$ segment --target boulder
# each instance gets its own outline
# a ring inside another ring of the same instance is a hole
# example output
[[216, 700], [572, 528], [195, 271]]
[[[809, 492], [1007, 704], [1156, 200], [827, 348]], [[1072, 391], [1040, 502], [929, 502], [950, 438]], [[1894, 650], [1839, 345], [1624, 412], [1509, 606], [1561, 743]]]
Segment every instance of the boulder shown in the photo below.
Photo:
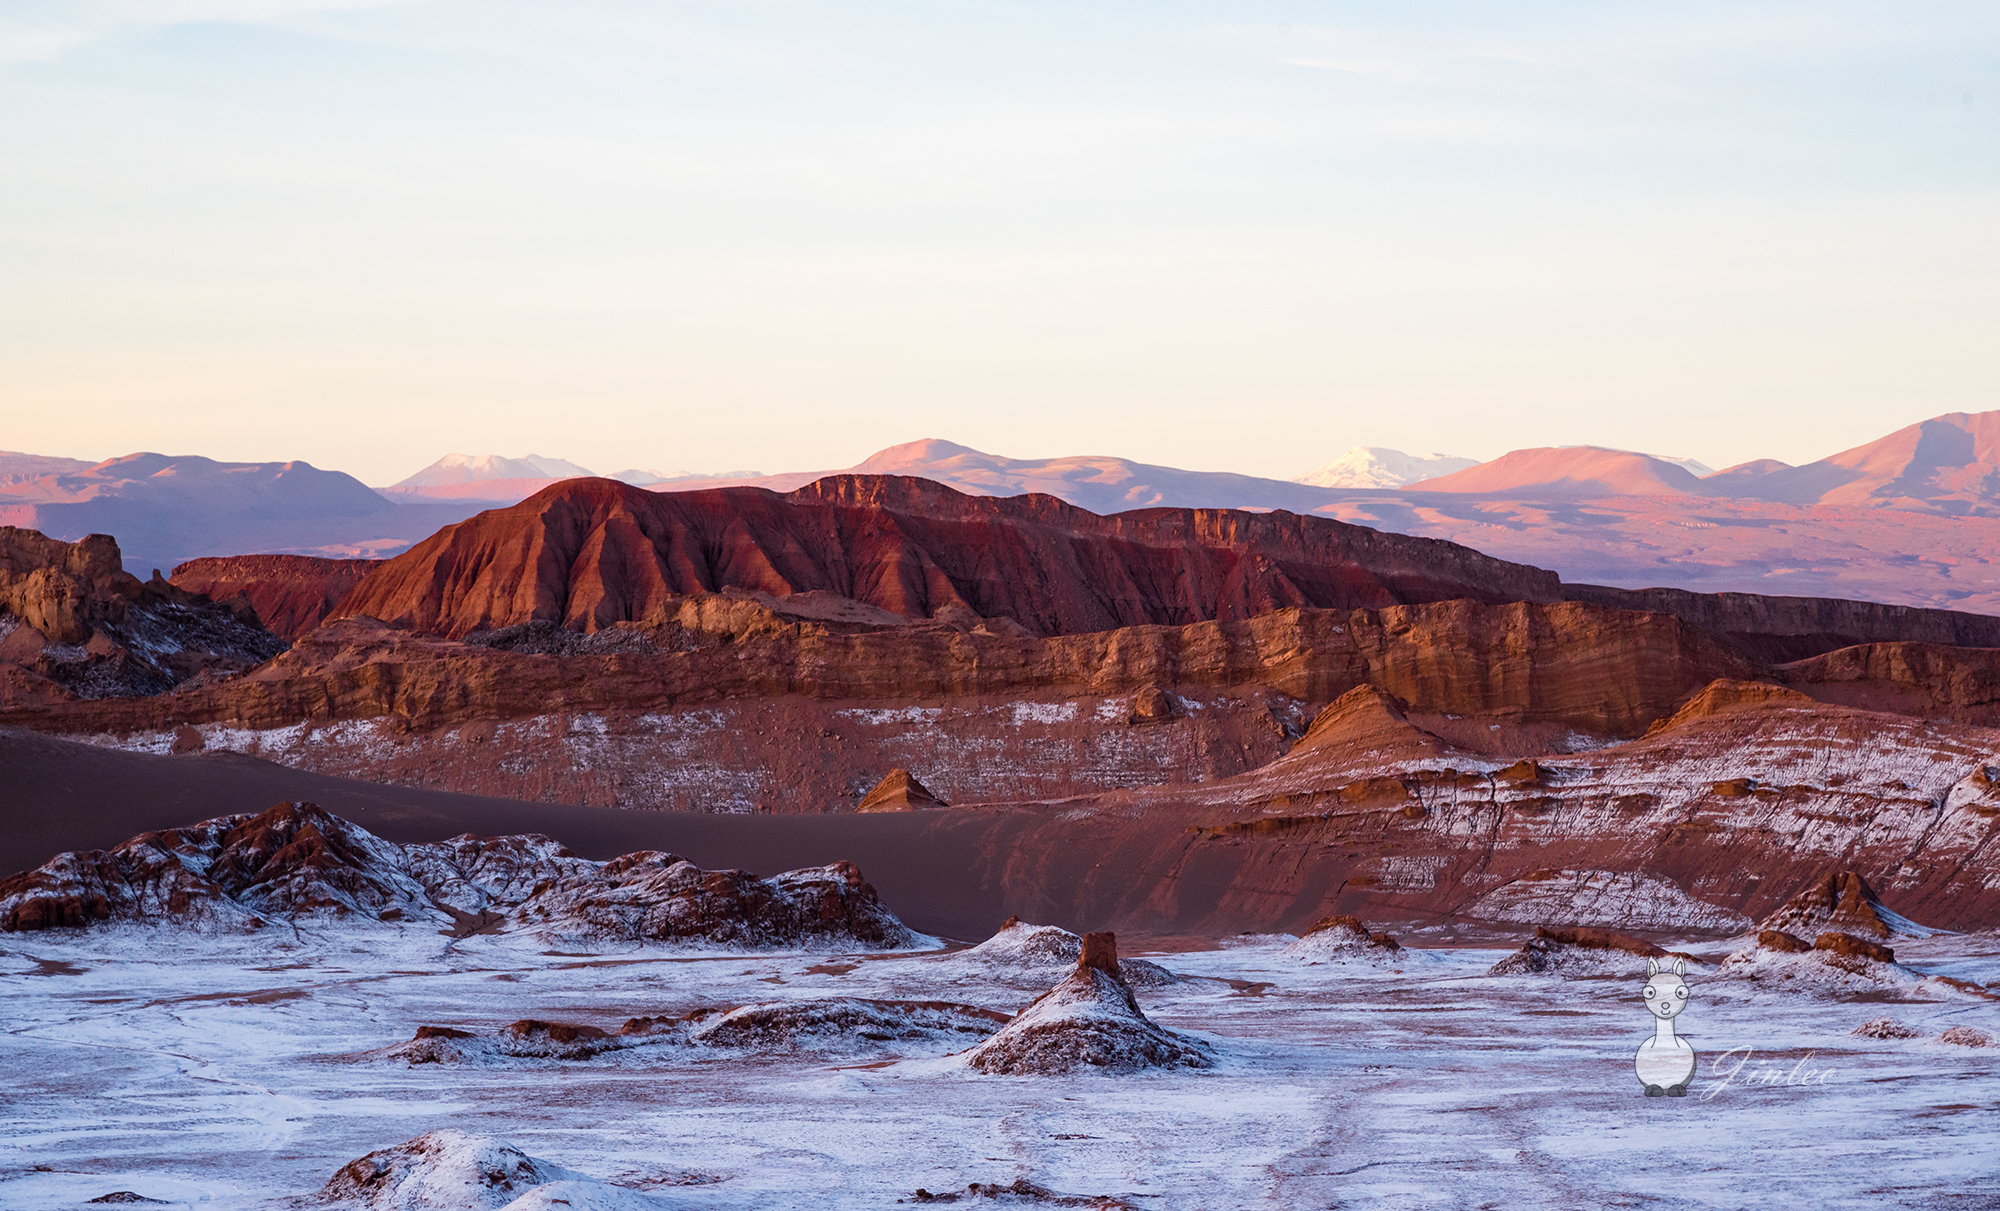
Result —
[[1852, 1033], [1856, 1037], [1879, 1039], [1910, 1039], [1922, 1037], [1922, 1032], [1906, 1025], [1892, 1018], [1884, 1016], [1873, 1019], [1856, 1028]]

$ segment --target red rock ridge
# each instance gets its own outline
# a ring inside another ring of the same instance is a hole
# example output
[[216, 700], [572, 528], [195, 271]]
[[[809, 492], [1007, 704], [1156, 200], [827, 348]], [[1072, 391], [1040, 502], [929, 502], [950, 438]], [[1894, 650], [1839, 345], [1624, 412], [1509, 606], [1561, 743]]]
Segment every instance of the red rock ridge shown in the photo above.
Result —
[[748, 487], [659, 494], [602, 478], [565, 481], [511, 508], [492, 511], [445, 529], [372, 573], [331, 615], [367, 615], [416, 631], [451, 636], [546, 619], [586, 632], [660, 615], [677, 597], [738, 587], [778, 595], [827, 591], [910, 618], [931, 618], [956, 608], [984, 618], [1011, 618], [1035, 634], [1053, 635], [1245, 618], [1284, 607], [1369, 608], [1453, 599], [1554, 601], [1561, 596], [1554, 574], [1493, 559], [1452, 544], [1387, 534], [1326, 519], [1220, 510], [1148, 509], [1104, 518], [1045, 496], [971, 497], [927, 481], [891, 476], [834, 476], [784, 496]]
[[197, 558], [176, 566], [168, 580], [177, 587], [227, 603], [245, 601], [267, 628], [288, 641], [315, 627], [362, 580], [384, 561], [373, 559], [336, 559], [284, 554]]

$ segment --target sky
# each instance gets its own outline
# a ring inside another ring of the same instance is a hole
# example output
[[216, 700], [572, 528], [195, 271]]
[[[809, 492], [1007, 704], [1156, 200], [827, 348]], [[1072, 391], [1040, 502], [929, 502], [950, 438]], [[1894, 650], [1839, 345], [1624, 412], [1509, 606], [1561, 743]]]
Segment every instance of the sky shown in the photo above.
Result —
[[560, 456], [600, 471], [842, 468], [889, 444], [935, 436], [1014, 458], [1104, 453], [1179, 467], [1292, 477], [1359, 444], [1487, 458], [1524, 446], [1596, 443], [1727, 464], [1765, 456], [1807, 462], [1941, 412], [2000, 409], [2000, 6], [1983, 3], [1192, 3], [567, 0], [8, 0], [0, 6], [0, 448], [95, 459], [144, 449], [251, 461], [300, 458], [387, 484], [449, 451]]

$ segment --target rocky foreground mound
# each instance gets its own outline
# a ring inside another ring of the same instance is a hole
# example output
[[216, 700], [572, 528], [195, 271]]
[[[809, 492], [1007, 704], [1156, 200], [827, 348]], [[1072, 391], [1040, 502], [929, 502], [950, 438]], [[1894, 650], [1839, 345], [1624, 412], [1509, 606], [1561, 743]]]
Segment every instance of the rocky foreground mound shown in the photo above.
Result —
[[760, 879], [744, 871], [706, 871], [672, 854], [643, 850], [601, 863], [578, 857], [547, 837], [457, 838], [438, 843], [395, 845], [310, 803], [285, 803], [255, 815], [235, 815], [136, 837], [110, 850], [63, 853], [37, 868], [0, 881], [0, 931], [78, 928], [104, 923], [149, 923], [200, 928], [257, 928], [274, 921], [427, 923], [454, 935], [519, 929], [544, 938], [585, 942], [687, 942], [738, 948], [904, 949], [923, 940], [891, 914], [853, 864], [841, 862]]
[[1400, 961], [1403, 956], [1402, 948], [1395, 938], [1385, 933], [1372, 933], [1357, 916], [1341, 914], [1320, 919], [1296, 940], [1283, 949], [1287, 956], [1309, 964], [1358, 962], [1379, 965]]
[[512, 1203], [532, 1189], [552, 1182], [591, 1181], [586, 1175], [531, 1156], [504, 1140], [445, 1128], [420, 1135], [404, 1143], [370, 1153], [341, 1167], [318, 1194], [321, 1202], [376, 1211], [495, 1211]]
[[1669, 951], [1641, 939], [1598, 928], [1553, 929], [1537, 926], [1535, 933], [1517, 952], [1501, 960], [1489, 970], [1488, 975], [1542, 975], [1573, 976], [1644, 972], [1644, 959], [1668, 957], [1671, 953], [1694, 963], [1694, 957]]
[[1162, 1029], [1145, 1016], [1119, 974], [1115, 938], [1107, 932], [1085, 935], [1079, 960], [1070, 974], [1020, 1012], [992, 1038], [967, 1052], [966, 1063], [977, 1072], [1000, 1075], [1060, 1075], [1082, 1070], [1129, 1072], [1154, 1068], [1211, 1067], [1215, 1059], [1207, 1045]]
[[421, 1026], [413, 1038], [379, 1053], [384, 1058], [419, 1064], [478, 1064], [524, 1060], [584, 1061], [609, 1053], [672, 1048], [719, 1049], [764, 1053], [812, 1053], [848, 1057], [946, 1055], [995, 1033], [1010, 1017], [994, 1010], [941, 1001], [903, 1001], [845, 997], [822, 997], [699, 1010], [682, 1016], [634, 1016], [615, 1031], [589, 1025], [526, 1019], [490, 1031], [441, 1026]]

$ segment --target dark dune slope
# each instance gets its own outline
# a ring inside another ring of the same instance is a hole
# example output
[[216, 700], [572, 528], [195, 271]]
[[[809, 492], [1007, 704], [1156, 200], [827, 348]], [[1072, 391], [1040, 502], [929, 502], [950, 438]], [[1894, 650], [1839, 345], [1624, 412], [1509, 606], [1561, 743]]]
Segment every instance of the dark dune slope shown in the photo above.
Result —
[[[224, 814], [261, 811], [281, 801], [310, 800], [392, 842], [438, 841], [467, 831], [486, 836], [530, 832], [551, 835], [585, 857], [602, 860], [646, 848], [675, 852], [708, 869], [745, 869], [763, 875], [847, 859], [863, 866], [890, 908], [917, 930], [957, 937], [982, 938], [1011, 911], [999, 885], [967, 876], [1012, 848], [1008, 839], [1046, 821], [1040, 812], [899, 813], [810, 817], [660, 813], [551, 805], [413, 789], [310, 774], [239, 755], [168, 757], [109, 750], [0, 727], [0, 873], [30, 869], [61, 851], [110, 848], [133, 836]], [[1049, 904], [1065, 906], [1049, 920], [1068, 926], [1087, 926], [1098, 909], [1087, 903], [1066, 903], [1058, 889]], [[1061, 860], [1077, 867], [1062, 876], [1072, 889], [1096, 859], [1078, 853]], [[1169, 835], [1183, 826], [1163, 823], [1159, 831]]]

